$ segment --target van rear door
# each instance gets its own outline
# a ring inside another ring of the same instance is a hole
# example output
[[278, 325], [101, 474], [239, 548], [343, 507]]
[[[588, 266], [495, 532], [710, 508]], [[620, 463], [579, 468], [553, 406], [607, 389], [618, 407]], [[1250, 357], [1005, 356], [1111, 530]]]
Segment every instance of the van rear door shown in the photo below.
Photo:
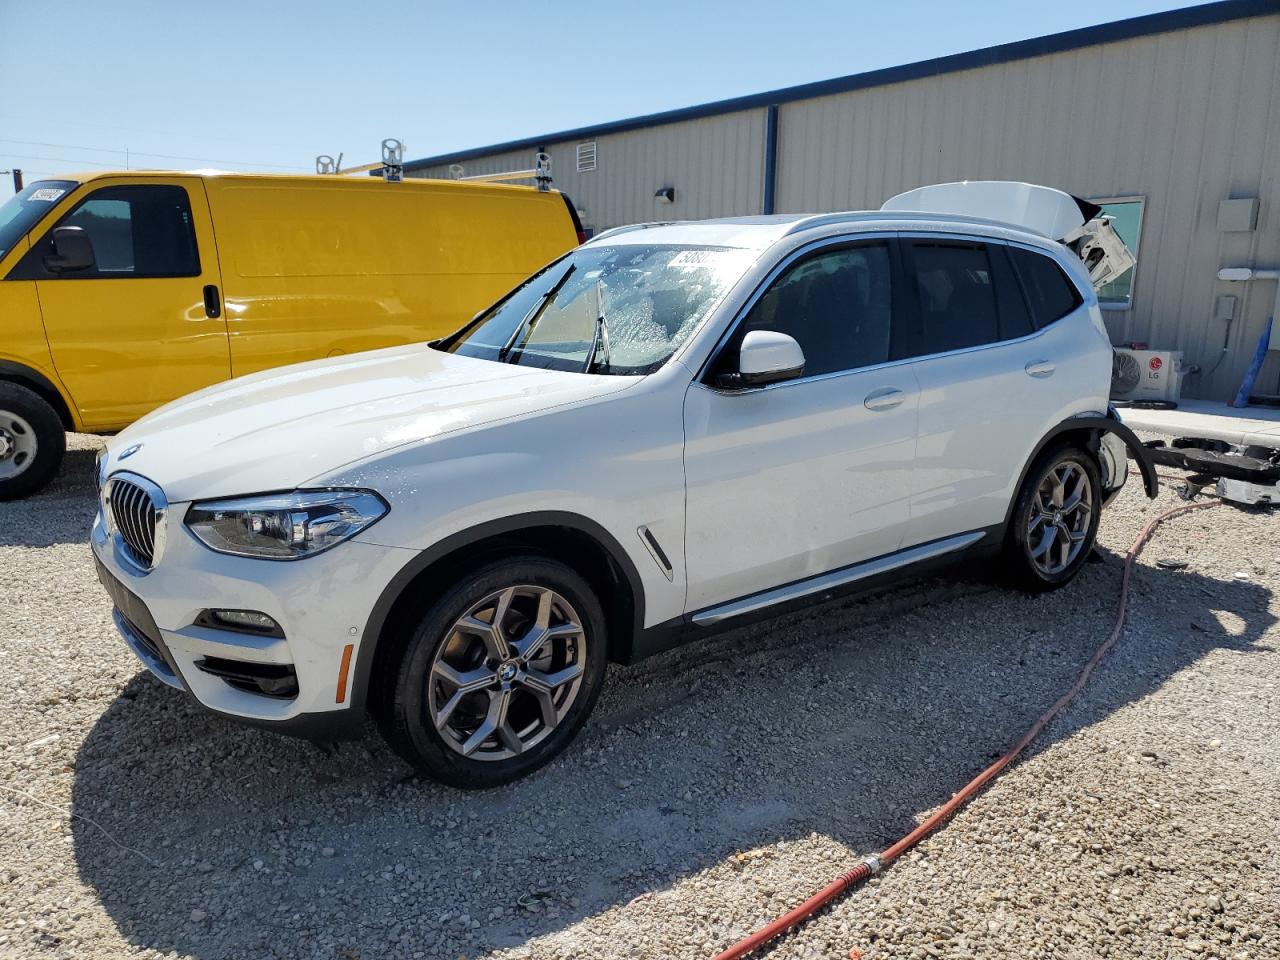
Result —
[[[87, 184], [79, 201], [35, 242], [17, 269], [25, 279], [34, 279], [55, 368], [79, 410], [86, 430], [105, 431], [122, 428], [161, 404], [231, 376], [226, 328], [222, 315], [219, 264], [202, 179], [190, 176], [156, 176], [141, 180], [135, 177], [107, 177]], [[82, 227], [93, 248], [94, 264], [88, 268], [60, 272], [54, 268], [54, 228], [61, 226]]]

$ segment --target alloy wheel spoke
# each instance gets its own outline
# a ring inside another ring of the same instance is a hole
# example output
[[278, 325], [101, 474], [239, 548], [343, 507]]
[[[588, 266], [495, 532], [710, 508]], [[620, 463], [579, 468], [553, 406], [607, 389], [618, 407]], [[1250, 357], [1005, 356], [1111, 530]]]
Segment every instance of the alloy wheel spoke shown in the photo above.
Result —
[[452, 686], [457, 691], [469, 693], [489, 686], [496, 682], [496, 675], [494, 671], [485, 667], [481, 667], [471, 670], [461, 671], [441, 660], [435, 663], [432, 670], [433, 674]]
[[1075, 508], [1083, 502], [1087, 489], [1087, 477], [1081, 472], [1071, 489], [1065, 497], [1062, 506], [1064, 512]]
[[494, 671], [484, 667], [480, 667], [473, 670], [461, 671], [439, 659], [433, 666], [432, 674], [451, 687], [452, 692], [444, 704], [435, 714], [435, 725], [439, 729], [445, 726], [461, 702], [470, 694], [492, 687], [498, 681]]
[[1063, 569], [1069, 562], [1072, 549], [1072, 542], [1068, 533], [1065, 528], [1059, 527], [1056, 543], [1058, 555], [1058, 561], [1056, 565], [1056, 569]]
[[538, 596], [538, 605], [534, 623], [543, 630], [549, 628], [555, 596], [552, 590], [542, 589]]
[[518, 657], [527, 662], [537, 656], [549, 641], [557, 639], [578, 637], [582, 635], [583, 630], [579, 624], [571, 622], [547, 628], [536, 626], [530, 629], [523, 638], [515, 643], [515, 652]]
[[461, 746], [461, 752], [466, 756], [471, 756], [483, 743], [496, 734], [502, 739], [501, 730], [506, 724], [506, 716], [510, 698], [510, 690], [499, 690], [491, 695], [488, 709], [485, 718], [470, 736]]
[[1059, 509], [1063, 506], [1063, 502], [1065, 497], [1065, 476], [1068, 470], [1064, 467], [1062, 472], [1054, 471], [1052, 475], [1052, 484], [1051, 503], [1054, 509]]
[[[501, 597], [495, 610], [493, 622], [486, 622], [474, 616], [466, 617], [458, 621], [455, 629], [478, 636], [484, 644], [488, 656], [500, 661], [509, 659], [512, 654], [510, 646], [503, 629], [500, 613], [505, 614], [511, 599], [507, 597], [505, 605]], [[515, 592], [511, 591], [504, 591], [504, 595]]]
[[554, 673], [546, 674], [536, 671], [523, 673], [519, 678], [523, 684], [533, 690], [542, 690], [551, 693], [582, 675], [582, 667], [576, 663], [568, 666]]
[[526, 684], [526, 687], [534, 697], [538, 704], [542, 721], [547, 728], [555, 727], [559, 720], [559, 712], [554, 699], [553, 692], [549, 689], [538, 686]]
[[1039, 542], [1032, 550], [1032, 556], [1038, 560], [1043, 557], [1046, 557], [1048, 551], [1056, 539], [1057, 535], [1057, 528], [1052, 525], [1046, 524], [1043, 534]]

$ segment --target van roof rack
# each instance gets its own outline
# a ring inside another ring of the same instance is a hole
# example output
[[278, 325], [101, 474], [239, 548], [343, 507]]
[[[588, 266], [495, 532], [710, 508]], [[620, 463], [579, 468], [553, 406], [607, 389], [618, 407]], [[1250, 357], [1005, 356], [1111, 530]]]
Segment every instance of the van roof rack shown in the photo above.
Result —
[[[348, 167], [342, 167], [343, 154], [339, 153], [336, 159], [330, 155], [317, 155], [315, 159], [317, 175], [344, 175], [378, 171], [387, 182], [400, 182], [403, 178], [403, 142], [397, 139], [389, 138], [382, 141], [382, 161]], [[533, 167], [521, 170], [466, 176], [462, 164], [452, 164], [449, 168], [450, 178], [461, 182], [484, 183], [504, 182], [520, 180], [534, 180], [538, 191], [549, 191], [552, 181], [550, 155], [540, 151], [535, 154]]]
[[520, 170], [466, 176], [464, 166], [459, 163], [451, 164], [449, 168], [450, 179], [462, 182], [488, 183], [533, 179], [539, 191], [548, 191], [552, 182], [551, 171], [551, 158], [547, 153], [539, 151], [535, 154], [534, 167]]
[[380, 170], [383, 178], [389, 182], [400, 182], [403, 178], [403, 158], [404, 146], [401, 140], [393, 138], [386, 138], [381, 143], [382, 161], [345, 168], [341, 166], [343, 154], [340, 152], [336, 160], [330, 155], [317, 155], [315, 159], [317, 175], [345, 175]]

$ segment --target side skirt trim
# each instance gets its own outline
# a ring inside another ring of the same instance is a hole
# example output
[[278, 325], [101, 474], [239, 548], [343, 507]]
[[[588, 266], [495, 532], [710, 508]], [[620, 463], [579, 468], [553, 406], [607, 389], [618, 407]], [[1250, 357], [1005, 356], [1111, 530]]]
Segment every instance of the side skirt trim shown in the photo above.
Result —
[[964, 549], [976, 543], [986, 535], [986, 531], [974, 531], [925, 544], [857, 564], [695, 613], [690, 617], [694, 624], [701, 627], [710, 626], [731, 618], [759, 611], [769, 607], [827, 591], [923, 561], [928, 560]]

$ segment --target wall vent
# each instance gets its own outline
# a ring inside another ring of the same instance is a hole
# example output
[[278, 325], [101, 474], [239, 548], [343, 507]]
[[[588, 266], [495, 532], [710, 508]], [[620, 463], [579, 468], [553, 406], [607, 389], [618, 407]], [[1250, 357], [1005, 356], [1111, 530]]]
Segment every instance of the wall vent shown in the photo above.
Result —
[[595, 140], [587, 142], [579, 143], [576, 149], [576, 166], [577, 172], [588, 172], [596, 170], [597, 144]]

